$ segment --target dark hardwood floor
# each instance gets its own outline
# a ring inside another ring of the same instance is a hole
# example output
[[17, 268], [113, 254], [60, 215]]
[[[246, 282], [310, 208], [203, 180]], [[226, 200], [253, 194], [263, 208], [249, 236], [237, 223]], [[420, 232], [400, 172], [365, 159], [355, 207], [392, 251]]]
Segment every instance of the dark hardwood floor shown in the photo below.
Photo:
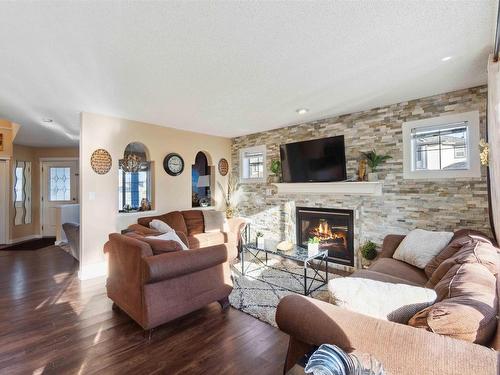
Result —
[[0, 374], [204, 374], [281, 374], [287, 343], [287, 336], [278, 330], [252, 317], [232, 308], [224, 313], [216, 303], [155, 329], [150, 339], [144, 335], [142, 329], [123, 313], [112, 311], [112, 302], [106, 298], [103, 278], [81, 282], [77, 277], [77, 262], [62, 250], [55, 246], [35, 251], [0, 251]]

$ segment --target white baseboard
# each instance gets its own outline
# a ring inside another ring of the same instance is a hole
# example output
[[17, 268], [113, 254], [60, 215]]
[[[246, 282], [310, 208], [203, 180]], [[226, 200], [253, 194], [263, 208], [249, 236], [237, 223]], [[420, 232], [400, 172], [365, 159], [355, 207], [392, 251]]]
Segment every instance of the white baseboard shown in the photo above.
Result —
[[7, 242], [7, 244], [14, 244], [30, 240], [43, 238], [42, 237], [42, 235], [28, 235], [30, 236], [26, 236], [13, 239], [9, 239]]
[[102, 262], [100, 263], [95, 263], [86, 265], [82, 265], [81, 268], [78, 273], [78, 278], [81, 280], [87, 280], [99, 277], [106, 276], [107, 276], [107, 262]]

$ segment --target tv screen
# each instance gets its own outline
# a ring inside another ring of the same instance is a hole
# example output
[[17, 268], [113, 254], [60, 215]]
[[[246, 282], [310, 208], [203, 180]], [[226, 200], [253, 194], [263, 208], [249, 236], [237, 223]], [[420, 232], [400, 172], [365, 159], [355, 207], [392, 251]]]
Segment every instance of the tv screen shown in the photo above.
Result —
[[334, 137], [285, 144], [280, 146], [280, 154], [282, 166], [283, 181], [288, 183], [293, 182], [329, 182], [346, 180], [346, 168], [345, 153], [344, 136], [336, 136]]

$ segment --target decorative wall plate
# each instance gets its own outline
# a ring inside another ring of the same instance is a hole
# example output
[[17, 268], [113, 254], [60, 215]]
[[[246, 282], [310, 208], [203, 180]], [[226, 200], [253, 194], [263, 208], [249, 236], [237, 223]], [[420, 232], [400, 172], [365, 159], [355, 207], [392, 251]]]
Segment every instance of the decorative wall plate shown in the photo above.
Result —
[[222, 176], [226, 176], [229, 170], [229, 166], [228, 162], [225, 158], [221, 158], [218, 164], [218, 168], [219, 172]]
[[184, 161], [182, 157], [178, 154], [176, 153], [170, 153], [164, 158], [163, 165], [164, 169], [168, 174], [172, 176], [176, 176], [180, 175], [183, 171], [184, 167]]
[[108, 173], [111, 168], [112, 164], [112, 160], [111, 156], [107, 150], [103, 149], [98, 149], [93, 152], [90, 160], [92, 169], [98, 174], [104, 175], [104, 174]]

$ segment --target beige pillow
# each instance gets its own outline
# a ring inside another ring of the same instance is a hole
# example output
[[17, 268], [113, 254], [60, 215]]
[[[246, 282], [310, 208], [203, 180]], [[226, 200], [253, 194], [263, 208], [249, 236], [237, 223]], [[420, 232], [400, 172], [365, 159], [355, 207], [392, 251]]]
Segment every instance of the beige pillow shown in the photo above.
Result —
[[416, 229], [409, 232], [400, 244], [394, 253], [393, 258], [407, 263], [422, 269], [438, 254], [447, 246], [453, 236], [453, 232], [436, 232], [419, 229]]
[[363, 278], [349, 277], [343, 278], [335, 278], [329, 282], [328, 287], [330, 293], [331, 303], [348, 310], [353, 311], [380, 319], [406, 324], [411, 317], [417, 312], [426, 307], [430, 306], [436, 300], [436, 294], [434, 290], [421, 287], [403, 284], [396, 284]]
[[202, 211], [204, 219], [205, 233], [218, 232], [229, 232], [227, 219], [224, 212], [220, 211], [210, 210], [204, 210]]

